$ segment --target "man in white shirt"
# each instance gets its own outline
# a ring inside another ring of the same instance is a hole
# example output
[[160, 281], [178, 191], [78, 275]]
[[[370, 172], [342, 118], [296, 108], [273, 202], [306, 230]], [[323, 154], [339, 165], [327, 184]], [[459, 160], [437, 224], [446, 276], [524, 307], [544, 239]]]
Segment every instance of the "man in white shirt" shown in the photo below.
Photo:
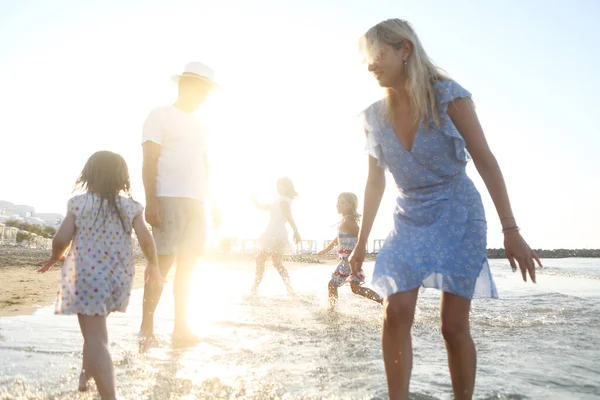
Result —
[[[209, 196], [207, 192], [208, 169], [207, 154], [207, 138], [202, 123], [194, 113], [206, 99], [215, 86], [212, 69], [201, 63], [194, 62], [187, 65], [184, 73], [173, 77], [178, 84], [178, 97], [174, 104], [157, 108], [150, 112], [144, 124], [142, 137], [143, 153], [143, 180], [146, 197], [145, 218], [151, 226], [158, 253], [160, 273], [166, 277], [173, 264], [177, 264], [174, 286], [174, 296], [175, 314], [173, 340], [180, 342], [196, 341], [187, 322], [187, 313], [189, 294], [189, 285], [194, 267], [205, 246], [205, 202]], [[143, 316], [140, 332], [146, 338], [153, 338], [154, 313], [162, 292], [162, 285], [146, 283], [144, 290]]]

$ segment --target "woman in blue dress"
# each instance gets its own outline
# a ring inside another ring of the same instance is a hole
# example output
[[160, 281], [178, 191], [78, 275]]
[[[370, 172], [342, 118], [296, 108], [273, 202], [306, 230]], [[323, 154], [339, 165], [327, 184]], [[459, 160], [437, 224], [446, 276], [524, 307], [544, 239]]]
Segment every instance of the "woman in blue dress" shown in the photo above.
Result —
[[372, 284], [385, 298], [382, 345], [390, 399], [408, 399], [412, 360], [411, 330], [419, 287], [432, 287], [442, 291], [441, 308], [441, 328], [446, 347], [454, 395], [455, 399], [472, 399], [476, 370], [476, 350], [469, 331], [469, 316], [471, 299], [477, 297], [497, 298], [497, 292], [486, 257], [486, 219], [480, 195], [465, 171], [467, 161], [472, 158], [490, 193], [502, 224], [506, 254], [514, 271], [519, 265], [524, 281], [528, 275], [535, 282], [535, 261], [540, 261], [520, 234], [511, 206], [501, 171], [487, 143], [468, 91], [449, 78], [432, 63], [411, 26], [405, 20], [391, 19], [375, 25], [359, 40], [369, 68], [387, 95], [366, 109], [363, 114], [369, 158], [369, 171], [365, 192], [363, 217], [357, 245], [350, 257], [353, 274], [361, 274], [367, 240], [385, 188], [385, 168], [391, 173], [399, 192], [394, 214], [394, 227], [377, 256]]

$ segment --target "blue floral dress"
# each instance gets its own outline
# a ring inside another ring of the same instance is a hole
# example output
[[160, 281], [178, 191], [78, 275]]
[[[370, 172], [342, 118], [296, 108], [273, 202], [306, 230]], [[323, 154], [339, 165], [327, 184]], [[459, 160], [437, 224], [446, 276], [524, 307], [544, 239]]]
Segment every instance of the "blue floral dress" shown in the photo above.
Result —
[[421, 121], [416, 134], [411, 151], [406, 150], [398, 140], [389, 121], [385, 116], [383, 100], [376, 102], [363, 112], [362, 117], [367, 136], [366, 152], [378, 160], [378, 166], [386, 169], [392, 174], [399, 191], [394, 214], [394, 227], [377, 255], [372, 283], [376, 290], [384, 296], [412, 290], [420, 286], [436, 288], [465, 298], [484, 297], [497, 298], [497, 292], [486, 257], [486, 236], [487, 228], [485, 214], [480, 195], [465, 170], [469, 157], [464, 140], [447, 113], [448, 104], [458, 98], [470, 98], [470, 93], [454, 81], [448, 80], [434, 83], [441, 123], [438, 127], [432, 120], [427, 126]]

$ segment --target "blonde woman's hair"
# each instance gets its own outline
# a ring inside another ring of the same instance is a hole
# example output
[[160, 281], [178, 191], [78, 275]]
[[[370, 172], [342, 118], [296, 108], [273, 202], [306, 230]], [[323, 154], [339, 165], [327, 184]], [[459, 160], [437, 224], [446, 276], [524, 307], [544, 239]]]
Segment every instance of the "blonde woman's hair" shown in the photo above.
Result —
[[353, 218], [357, 223], [360, 219], [361, 215], [357, 212], [358, 206], [358, 200], [357, 196], [353, 193], [349, 192], [343, 192], [338, 196], [338, 200], [343, 199], [351, 205], [351, 212], [346, 216]]
[[[416, 33], [407, 21], [399, 19], [389, 19], [379, 23], [368, 30], [359, 40], [359, 48], [365, 60], [371, 62], [381, 56], [382, 51], [381, 44], [385, 44], [397, 49], [401, 48], [405, 40], [412, 44], [412, 51], [406, 61], [405, 68], [406, 75], [405, 88], [408, 92], [416, 123], [422, 118], [427, 126], [432, 119], [437, 127], [440, 123], [440, 118], [433, 86], [436, 82], [449, 79], [446, 73], [434, 64], [425, 51]], [[385, 113], [389, 121], [394, 123], [393, 112], [396, 101], [394, 90], [386, 88]]]

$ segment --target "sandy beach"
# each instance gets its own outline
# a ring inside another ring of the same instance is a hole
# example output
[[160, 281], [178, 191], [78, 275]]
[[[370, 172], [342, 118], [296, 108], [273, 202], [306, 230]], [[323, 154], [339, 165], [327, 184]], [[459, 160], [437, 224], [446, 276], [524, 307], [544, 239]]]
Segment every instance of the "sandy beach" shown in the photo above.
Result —
[[[0, 248], [0, 280], [2, 287], [0, 294], [0, 317], [4, 316], [29, 314], [42, 306], [50, 305], [54, 302], [60, 277], [61, 264], [57, 264], [49, 271], [43, 274], [37, 272], [39, 262], [48, 259], [51, 250], [41, 249], [34, 249], [4, 246]], [[136, 266], [136, 276], [134, 282], [134, 288], [143, 287], [143, 275], [145, 264], [143, 257], [139, 257]]]
[[[0, 293], [0, 317], [5, 316], [30, 314], [40, 307], [54, 303], [60, 277], [61, 264], [57, 264], [49, 271], [43, 274], [37, 273], [39, 262], [48, 258], [51, 250], [41, 249], [35, 249], [5, 246], [0, 248], [0, 282], [2, 282], [2, 289]], [[146, 264], [142, 255], [138, 253], [136, 267], [136, 275], [134, 281], [134, 289], [143, 287], [144, 268]], [[211, 260], [221, 261], [226, 260], [246, 264], [252, 269], [253, 257], [249, 255], [240, 255], [238, 256], [220, 256], [210, 257]], [[286, 265], [305, 264], [309, 262], [314, 263], [318, 262], [315, 256], [302, 257], [296, 256], [287, 258]], [[333, 257], [329, 257], [321, 262], [333, 265], [336, 261]], [[167, 279], [172, 280], [174, 268]]]

